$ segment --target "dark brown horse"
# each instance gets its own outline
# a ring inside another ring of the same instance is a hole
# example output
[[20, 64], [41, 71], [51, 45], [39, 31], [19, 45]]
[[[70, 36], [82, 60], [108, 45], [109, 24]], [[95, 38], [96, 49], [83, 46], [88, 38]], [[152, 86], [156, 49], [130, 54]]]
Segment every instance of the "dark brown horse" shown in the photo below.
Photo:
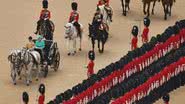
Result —
[[[147, 13], [147, 17], [151, 16], [150, 15], [150, 5], [152, 1], [153, 3], [152, 14], [154, 14], [154, 9], [156, 1], [160, 2], [160, 0], [142, 0], [143, 4], [143, 11], [146, 16]], [[146, 5], [147, 7], [148, 5], [147, 12], [146, 11]]]
[[123, 11], [123, 15], [126, 16], [127, 12], [127, 9], [130, 10], [129, 6], [130, 0], [121, 0], [122, 7]]
[[164, 19], [167, 20], [167, 15], [169, 14], [170, 17], [171, 15], [171, 10], [174, 2], [176, 2], [176, 0], [162, 0], [162, 4], [164, 9], [164, 15], [165, 13]]

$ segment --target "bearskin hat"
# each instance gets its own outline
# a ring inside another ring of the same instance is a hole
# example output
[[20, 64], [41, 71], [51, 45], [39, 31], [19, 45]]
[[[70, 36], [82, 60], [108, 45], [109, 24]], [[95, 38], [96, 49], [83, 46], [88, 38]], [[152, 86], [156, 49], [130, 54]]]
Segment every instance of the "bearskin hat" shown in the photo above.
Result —
[[46, 9], [48, 8], [48, 0], [43, 0], [42, 3], [43, 8]]
[[168, 102], [169, 102], [170, 98], [169, 94], [166, 94], [162, 97], [163, 101]]
[[27, 92], [23, 92], [22, 96], [23, 102], [28, 103], [29, 101], [29, 96]]
[[88, 56], [90, 60], [95, 60], [95, 52], [93, 51], [89, 51]]
[[56, 99], [56, 101], [58, 104], [62, 102], [63, 100], [63, 99], [61, 95], [57, 95], [55, 99]]
[[54, 101], [48, 101], [50, 102], [46, 104], [55, 104]]
[[40, 84], [39, 88], [39, 92], [42, 94], [45, 94], [45, 85], [44, 84]]
[[145, 17], [143, 21], [145, 26], [148, 27], [150, 26], [150, 22], [151, 22], [149, 18]]
[[73, 10], [77, 11], [78, 5], [76, 2], [72, 2], [71, 5], [72, 10]]
[[29, 35], [28, 40], [32, 40], [33, 39], [31, 35], [30, 37]]
[[133, 36], [137, 36], [139, 31], [138, 28], [138, 26], [133, 26], [132, 31]]
[[178, 26], [176, 25], [174, 25], [173, 28], [174, 30], [174, 34], [178, 34], [180, 31]]
[[68, 90], [64, 92], [64, 98], [65, 100], [69, 100], [73, 95], [73, 93], [71, 89], [68, 89]]

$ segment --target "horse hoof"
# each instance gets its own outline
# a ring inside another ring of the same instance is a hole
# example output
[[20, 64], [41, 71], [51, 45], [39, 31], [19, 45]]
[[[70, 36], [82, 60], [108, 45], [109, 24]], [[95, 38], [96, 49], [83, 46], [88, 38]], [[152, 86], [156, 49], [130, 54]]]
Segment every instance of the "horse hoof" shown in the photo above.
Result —
[[74, 51], [74, 55], [75, 54], [78, 52]]
[[16, 85], [16, 83], [13, 84]]
[[26, 85], [29, 86], [29, 84]]
[[35, 80], [38, 81], [38, 79]]
[[72, 54], [70, 53], [66, 54], [69, 56]]
[[19, 78], [19, 80], [22, 80], [22, 78]]
[[80, 49], [79, 47], [79, 51], [82, 51], [81, 47]]

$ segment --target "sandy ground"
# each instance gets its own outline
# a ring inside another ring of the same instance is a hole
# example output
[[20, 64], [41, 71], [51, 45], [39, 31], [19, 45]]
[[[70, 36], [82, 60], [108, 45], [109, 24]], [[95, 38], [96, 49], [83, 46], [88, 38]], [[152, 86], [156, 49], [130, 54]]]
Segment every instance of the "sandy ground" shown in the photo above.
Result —
[[[0, 3], [0, 11], [1, 15], [0, 24], [0, 32], [1, 36], [0, 41], [0, 68], [1, 66], [0, 75], [0, 104], [10, 104], [12, 103], [17, 104], [21, 104], [21, 95], [23, 91], [27, 91], [30, 95], [30, 104], [36, 104], [36, 100], [38, 93], [38, 87], [40, 83], [45, 83], [47, 88], [46, 89], [46, 102], [53, 98], [58, 94], [75, 85], [80, 82], [87, 77], [86, 74], [86, 70], [84, 67], [87, 63], [87, 53], [91, 48], [90, 40], [88, 40], [88, 23], [91, 22], [94, 11], [96, 6], [97, 0], [78, 0], [79, 4], [80, 22], [84, 25], [85, 29], [83, 41], [83, 48], [82, 52], [78, 52], [76, 56], [67, 56], [67, 51], [65, 47], [64, 32], [64, 26], [68, 19], [70, 11], [70, 6], [71, 0], [49, 0], [49, 8], [52, 12], [52, 16], [51, 20], [55, 23], [56, 29], [54, 39], [58, 44], [62, 58], [60, 68], [58, 72], [55, 72], [51, 69], [47, 78], [41, 78], [38, 82], [34, 81], [28, 88], [23, 81], [18, 81], [17, 85], [15, 86], [12, 84], [10, 76], [10, 69], [7, 57], [11, 50], [14, 49], [23, 47], [26, 43], [27, 37], [35, 31], [36, 26], [36, 22], [38, 19], [41, 8], [41, 0], [5, 0]], [[143, 27], [142, 22], [136, 20], [142, 20], [144, 16], [142, 10], [142, 5], [141, 0], [132, 0], [130, 6], [131, 10], [127, 17], [122, 16], [120, 0], [111, 0], [111, 5], [114, 10], [113, 24], [112, 22], [110, 31], [111, 37], [108, 41], [106, 45], [106, 49], [104, 54], [100, 54], [96, 50], [95, 72], [109, 64], [117, 60], [122, 56], [126, 54], [130, 48], [130, 30], [134, 24], [140, 25], [141, 30]], [[161, 3], [157, 3], [155, 10], [155, 15], [150, 17], [152, 21], [150, 29], [150, 36], [155, 35], [163, 32], [165, 28], [169, 26], [174, 24], [176, 20], [185, 19], [184, 9], [185, 7], [185, 0], [178, 0], [173, 9], [173, 13], [171, 18], [167, 21], [163, 21], [163, 11]], [[171, 94], [171, 104], [184, 104], [185, 101], [184, 97], [185, 91], [185, 87], [181, 88]], [[159, 101], [155, 104], [162, 104], [162, 101]], [[139, 43], [141, 40], [139, 37]]]

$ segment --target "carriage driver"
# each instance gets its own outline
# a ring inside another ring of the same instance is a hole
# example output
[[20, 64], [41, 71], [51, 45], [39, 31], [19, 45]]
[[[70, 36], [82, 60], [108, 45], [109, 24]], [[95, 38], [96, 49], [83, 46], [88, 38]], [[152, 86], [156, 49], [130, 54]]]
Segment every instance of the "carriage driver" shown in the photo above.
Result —
[[37, 35], [37, 39], [35, 43], [35, 50], [39, 52], [41, 57], [41, 62], [45, 61], [43, 60], [47, 58], [44, 58], [44, 54], [45, 42], [43, 38], [43, 36], [39, 35]]
[[69, 21], [68, 22], [73, 24], [76, 28], [78, 32], [78, 34], [81, 34], [80, 24], [78, 23], [79, 17], [79, 13], [77, 12], [78, 6], [79, 5], [75, 2], [72, 2], [71, 7], [72, 8], [72, 12], [70, 14]]
[[44, 19], [46, 22], [46, 23], [50, 25], [49, 20], [51, 18], [51, 14], [49, 10], [48, 9], [48, 1], [47, 0], [43, 0], [42, 4], [43, 8], [43, 9], [40, 13], [40, 19], [37, 23], [37, 29], [35, 33], [36, 34], [37, 34], [40, 26]]

